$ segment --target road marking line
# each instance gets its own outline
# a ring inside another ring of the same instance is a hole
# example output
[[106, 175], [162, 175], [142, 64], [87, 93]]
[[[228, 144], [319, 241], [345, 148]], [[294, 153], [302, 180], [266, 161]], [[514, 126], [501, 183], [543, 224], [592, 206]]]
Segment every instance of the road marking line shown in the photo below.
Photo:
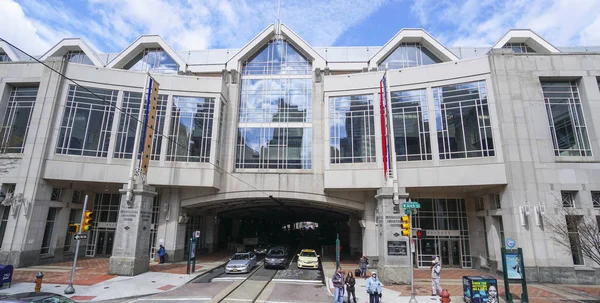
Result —
[[251, 302], [254, 300], [250, 299], [245, 299], [229, 298], [225, 298], [224, 301], [232, 301], [247, 302]]
[[271, 281], [276, 282], [289, 282], [293, 283], [310, 284], [322, 284], [322, 281], [316, 280], [309, 280], [291, 279], [274, 279]]
[[[213, 298], [209, 298], [203, 297], [201, 298], [141, 298], [136, 300], [139, 301], [185, 301], [204, 300], [210, 300]], [[131, 301], [134, 302], [136, 301]]]

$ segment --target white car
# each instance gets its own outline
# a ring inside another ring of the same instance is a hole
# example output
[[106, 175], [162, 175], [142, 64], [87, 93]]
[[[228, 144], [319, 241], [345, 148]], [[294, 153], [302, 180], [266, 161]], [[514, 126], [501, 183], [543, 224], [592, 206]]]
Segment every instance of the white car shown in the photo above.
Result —
[[249, 273], [257, 264], [257, 259], [255, 254], [251, 252], [247, 252], [245, 253], [236, 253], [230, 260], [227, 264], [225, 268], [225, 273]]

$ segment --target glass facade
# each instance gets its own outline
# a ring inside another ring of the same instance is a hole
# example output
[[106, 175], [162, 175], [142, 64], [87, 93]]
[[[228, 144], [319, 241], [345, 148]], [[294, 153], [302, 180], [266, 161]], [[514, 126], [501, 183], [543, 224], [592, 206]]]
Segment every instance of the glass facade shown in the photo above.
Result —
[[[76, 209], [71, 209], [69, 214], [69, 218], [68, 225], [75, 224], [80, 224], [79, 220], [81, 219], [81, 211]], [[65, 236], [65, 242], [64, 246], [63, 253], [68, 253], [72, 252], [74, 247], [72, 247], [73, 241], [74, 243], [73, 234], [69, 234], [68, 230]]]
[[419, 90], [391, 92], [391, 106], [394, 131], [395, 145], [396, 155], [397, 161], [408, 161], [431, 160], [432, 158], [429, 129], [429, 117], [427, 109], [427, 104], [426, 89]]
[[[96, 255], [110, 255], [112, 252], [112, 248], [115, 230], [118, 217], [121, 198], [120, 194], [115, 194], [103, 193], [105, 194], [96, 193], [95, 197], [93, 210], [95, 218], [92, 223], [92, 229], [89, 234], [88, 241], [86, 248], [86, 256], [92, 257]], [[106, 227], [111, 225], [111, 227]]]
[[215, 98], [174, 96], [171, 111], [171, 122], [170, 137], [167, 156], [167, 161], [198, 162], [210, 162], [210, 155], [213, 125]]
[[70, 85], [68, 95], [62, 120], [56, 153], [61, 154], [100, 157], [107, 157], [110, 138], [110, 134], [114, 116], [114, 108], [116, 105], [117, 91], [95, 88], [86, 88], [95, 94], [74, 85]]
[[378, 67], [379, 70], [386, 70], [386, 64], [389, 69], [399, 69], [439, 63], [443, 62], [425, 47], [419, 43], [401, 43]]
[[331, 163], [354, 163], [375, 162], [376, 153], [373, 100], [373, 95], [355, 95], [351, 96], [329, 97], [330, 146], [330, 155]]
[[508, 43], [501, 47], [507, 49], [511, 49], [516, 53], [535, 53], [535, 50], [534, 50], [526, 44], [524, 43]]
[[[131, 159], [136, 129], [140, 106], [143, 93], [128, 92], [124, 92], [123, 97], [123, 102], [121, 109], [117, 138], [114, 155], [115, 158], [127, 159]], [[152, 143], [151, 160], [159, 160], [162, 141], [162, 133], [164, 125], [167, 105], [168, 95], [158, 95], [156, 111], [155, 133], [152, 138]]]
[[2, 126], [0, 130], [0, 153], [23, 153], [26, 139], [36, 98], [38, 91], [38, 87], [13, 87], [10, 93], [6, 110]]
[[238, 122], [238, 132], [236, 154], [236, 168], [245, 169], [311, 169], [312, 160], [312, 63], [295, 48], [285, 40], [272, 40], [261, 48], [254, 56], [244, 63], [242, 70], [241, 92]]
[[421, 208], [412, 218], [413, 227], [427, 230], [426, 238], [420, 239], [416, 239], [417, 255], [417, 263], [419, 267], [429, 267], [431, 264], [432, 257], [437, 256], [441, 258], [443, 264], [448, 267], [457, 267], [470, 268], [472, 265], [466, 204], [465, 199], [432, 199], [420, 198], [415, 200], [421, 204]]
[[463, 83], [433, 88], [434, 102], [437, 126], [440, 159], [448, 159], [482, 157], [495, 156], [486, 89], [484, 80], [479, 82]]
[[53, 232], [55, 220], [56, 220], [56, 216], [59, 209], [57, 208], [50, 207], [47, 215], [47, 219], [45, 224], [44, 233], [41, 245], [41, 249], [40, 254], [43, 255], [48, 254], [50, 253], [50, 249]]
[[8, 55], [4, 53], [0, 53], [0, 62], [10, 62], [11, 60]]
[[541, 82], [554, 148], [555, 156], [592, 156], [589, 138], [587, 133], [586, 124], [576, 81], [551, 82], [543, 81]]
[[600, 208], [600, 191], [595, 191], [591, 192], [592, 203], [594, 208]]
[[123, 69], [135, 71], [140, 71], [144, 72], [148, 70], [152, 72], [168, 74], [175, 74], [179, 71], [179, 66], [163, 49], [159, 48], [146, 48], [135, 57], [127, 64], [126, 64]]
[[573, 263], [575, 265], [585, 265], [584, 256], [583, 257], [582, 246], [580, 236], [578, 230], [582, 220], [583, 220], [583, 216], [577, 215], [567, 215], [565, 217], [567, 225], [567, 230], [569, 238], [570, 245]]
[[89, 65], [93, 65], [93, 63], [86, 54], [82, 51], [69, 51], [65, 56], [66, 60], [69, 62], [83, 64]]

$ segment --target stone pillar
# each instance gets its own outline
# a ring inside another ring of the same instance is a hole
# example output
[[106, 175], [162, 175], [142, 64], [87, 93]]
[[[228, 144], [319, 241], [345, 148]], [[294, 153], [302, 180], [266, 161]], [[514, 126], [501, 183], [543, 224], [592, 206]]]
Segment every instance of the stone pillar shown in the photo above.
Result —
[[[401, 235], [401, 218], [403, 211], [399, 208], [400, 212], [394, 214], [393, 191], [392, 187], [388, 187], [379, 189], [376, 196], [377, 204], [377, 221], [379, 244], [379, 260], [377, 268], [380, 280], [385, 284], [410, 284], [410, 258], [408, 254], [411, 254], [409, 238]], [[398, 203], [405, 202], [408, 195], [404, 193], [400, 193], [398, 197]]]
[[218, 244], [218, 232], [220, 221], [219, 219], [216, 219], [214, 214], [208, 214], [206, 217], [206, 236], [204, 246], [205, 244], [206, 250], [210, 253], [216, 251]]
[[352, 217], [351, 217], [349, 221], [350, 244], [350, 252], [352, 256], [355, 256], [362, 255], [361, 231], [359, 224], [359, 223], [356, 218]]
[[[375, 211], [376, 207], [375, 205], [375, 201], [371, 200], [365, 202], [365, 208], [363, 218], [360, 223], [362, 230], [362, 254], [367, 256], [369, 260], [376, 261], [373, 259], [378, 258], [379, 253], [378, 244], [378, 228], [377, 228]], [[372, 264], [375, 262], [371, 262]]]
[[129, 276], [133, 276], [149, 271], [149, 255], [148, 250], [150, 238], [150, 234], [153, 200], [156, 193], [152, 187], [136, 182], [134, 186], [132, 207], [129, 207], [126, 199], [126, 184], [121, 191], [121, 200], [113, 250], [109, 263], [109, 274], [114, 275]]

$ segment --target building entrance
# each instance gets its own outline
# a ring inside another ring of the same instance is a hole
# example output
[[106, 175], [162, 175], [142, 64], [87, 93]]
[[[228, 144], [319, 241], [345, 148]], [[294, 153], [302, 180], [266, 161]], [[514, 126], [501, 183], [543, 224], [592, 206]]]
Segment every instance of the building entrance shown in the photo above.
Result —
[[461, 267], [461, 261], [460, 244], [459, 240], [439, 240], [440, 244], [440, 259], [442, 263], [445, 267]]
[[95, 256], [100, 256], [100, 257], [104, 256], [109, 257], [112, 253], [113, 246], [114, 242], [114, 238], [115, 232], [113, 231], [99, 231], [98, 234], [97, 239]]

